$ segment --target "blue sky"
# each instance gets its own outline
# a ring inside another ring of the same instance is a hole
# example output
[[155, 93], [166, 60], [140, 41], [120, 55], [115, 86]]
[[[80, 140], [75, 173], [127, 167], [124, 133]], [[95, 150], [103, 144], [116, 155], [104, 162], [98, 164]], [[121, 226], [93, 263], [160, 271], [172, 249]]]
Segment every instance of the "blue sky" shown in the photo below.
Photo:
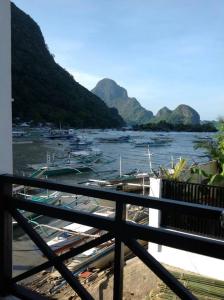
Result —
[[112, 79], [128, 90], [129, 96], [136, 97], [144, 107], [156, 113], [161, 107], [166, 106], [172, 109], [182, 103], [190, 105], [200, 113], [202, 119], [216, 119], [224, 114], [224, 0], [218, 0], [80, 0], [14, 0], [15, 4], [35, 19], [40, 26], [50, 50], [55, 56], [55, 60], [74, 75], [75, 79], [87, 88], [91, 90], [99, 80], [106, 77]]

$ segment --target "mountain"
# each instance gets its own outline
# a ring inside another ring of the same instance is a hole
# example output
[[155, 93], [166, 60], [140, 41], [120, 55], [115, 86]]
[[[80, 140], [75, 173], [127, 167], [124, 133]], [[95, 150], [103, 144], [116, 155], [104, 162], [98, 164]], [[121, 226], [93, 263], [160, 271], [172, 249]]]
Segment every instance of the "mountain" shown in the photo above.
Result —
[[197, 111], [196, 111], [191, 107], [187, 105], [181, 104], [174, 110], [173, 111], [165, 107], [159, 110], [155, 117], [154, 116], [153, 122], [155, 122], [166, 121], [167, 123], [176, 124], [185, 124], [183, 125], [191, 124], [193, 125], [200, 124], [200, 116]]
[[171, 114], [172, 114], [172, 111], [166, 107], [164, 107], [158, 111], [155, 117], [156, 122], [165, 121], [169, 119]]
[[181, 104], [183, 105], [179, 105], [172, 113], [170, 117], [170, 122], [175, 124], [179, 123], [178, 124], [182, 123], [183, 124], [191, 124], [195, 125], [196, 124], [200, 124], [200, 115], [191, 107], [187, 105]]
[[140, 105], [136, 98], [130, 98], [128, 95], [127, 90], [120, 86], [114, 81], [110, 79], [105, 78], [98, 82], [96, 87], [91, 91], [96, 95], [102, 99], [109, 107], [113, 107], [117, 109], [119, 113], [128, 125], [138, 125], [150, 123], [157, 123], [161, 121], [165, 121], [172, 124], [190, 124], [194, 125], [196, 124], [200, 124], [200, 116], [194, 109], [187, 105], [181, 104], [173, 111], [166, 107], [162, 107], [154, 117], [152, 112], [147, 110]]
[[152, 112], [147, 110], [140, 105], [136, 98], [132, 98], [128, 97], [128, 94], [125, 88], [119, 86], [116, 82], [110, 79], [105, 78], [98, 82], [96, 87], [91, 91], [96, 95], [102, 99], [109, 107], [113, 107], [117, 109], [119, 113], [125, 121], [129, 125], [149, 123], [153, 116]]
[[71, 74], [70, 74], [58, 64], [55, 61], [53, 56], [49, 51], [39, 27], [31, 17], [12, 4], [11, 7], [12, 31], [12, 89], [14, 102], [13, 103], [13, 119], [19, 118], [23, 121], [27, 121], [32, 120], [36, 122], [52, 122], [56, 124], [60, 123], [64, 125], [78, 127], [120, 127], [125, 123], [115, 108], [108, 108], [102, 100], [75, 81]]

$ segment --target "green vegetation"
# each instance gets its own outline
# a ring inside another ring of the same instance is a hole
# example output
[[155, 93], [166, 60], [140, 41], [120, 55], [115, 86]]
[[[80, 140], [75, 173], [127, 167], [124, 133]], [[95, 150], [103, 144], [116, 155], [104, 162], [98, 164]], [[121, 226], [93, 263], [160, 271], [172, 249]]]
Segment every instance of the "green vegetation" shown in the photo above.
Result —
[[205, 177], [203, 183], [213, 185], [219, 185], [224, 186], [224, 120], [220, 120], [219, 125], [219, 131], [214, 140], [202, 141], [198, 142], [195, 146], [195, 149], [202, 148], [206, 151], [208, 155], [211, 159], [216, 161], [218, 166], [216, 174], [209, 174], [207, 173], [203, 170], [199, 168], [195, 167], [191, 169], [191, 173], [194, 174], [198, 174]]
[[22, 121], [47, 122], [52, 122], [58, 125], [60, 121], [63, 126], [104, 128], [108, 127], [120, 127], [124, 125], [124, 122], [118, 113], [116, 109], [107, 107], [103, 101], [78, 83], [74, 79], [68, 72], [55, 62], [54, 57], [49, 51], [39, 27], [32, 18], [12, 4], [12, 72], [13, 108], [13, 120], [18, 118]]
[[181, 176], [183, 172], [186, 168], [187, 162], [185, 159], [181, 158], [179, 162], [175, 164], [171, 170], [167, 169], [163, 167], [160, 168], [160, 170], [162, 177], [168, 180], [176, 181], [180, 181]]
[[130, 98], [128, 95], [127, 90], [120, 86], [114, 81], [110, 79], [103, 79], [97, 83], [96, 87], [91, 91], [103, 100], [109, 107], [113, 107], [117, 109], [119, 113], [128, 125], [143, 124], [148, 123], [153, 117], [153, 113], [147, 110], [140, 105], [136, 98]]
[[200, 116], [197, 111], [196, 111], [191, 107], [187, 105], [182, 104], [177, 107], [173, 111], [165, 107], [159, 110], [155, 117], [153, 118], [152, 122], [158, 123], [162, 121], [166, 121], [168, 123], [173, 124], [196, 125], [200, 124]]
[[216, 132], [217, 130], [212, 123], [198, 124], [175, 124], [169, 123], [165, 121], [161, 121], [157, 123], [150, 123], [142, 125], [136, 126], [133, 128], [136, 130], [155, 131], [177, 131], [196, 132]]

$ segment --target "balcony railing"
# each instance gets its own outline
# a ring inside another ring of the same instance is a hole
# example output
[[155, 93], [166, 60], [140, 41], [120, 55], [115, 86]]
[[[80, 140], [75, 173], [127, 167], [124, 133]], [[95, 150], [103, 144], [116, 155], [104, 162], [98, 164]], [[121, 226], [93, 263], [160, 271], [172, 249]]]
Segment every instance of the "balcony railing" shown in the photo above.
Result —
[[[185, 212], [194, 216], [211, 216], [219, 221], [223, 210], [219, 208], [165, 199], [161, 199], [131, 194], [85, 187], [78, 185], [72, 186], [34, 179], [7, 175], [0, 175], [0, 237], [1, 241], [0, 248], [0, 295], [4, 296], [10, 294], [18, 297], [22, 299], [46, 299], [45, 297], [18, 284], [18, 282], [36, 274], [41, 271], [53, 266], [57, 269], [62, 276], [78, 295], [83, 299], [94, 299], [89, 293], [73, 275], [65, 265], [64, 261], [85, 251], [114, 238], [115, 242], [114, 273], [114, 299], [118, 300], [122, 299], [123, 283], [124, 243], [138, 257], [177, 295], [182, 299], [196, 299], [196, 297], [159, 263], [145, 248], [141, 246], [138, 240], [142, 240], [168, 246], [175, 248], [209, 256], [220, 259], [224, 259], [224, 242], [167, 230], [163, 228], [156, 228], [144, 225], [136, 224], [125, 219], [125, 209], [127, 204], [135, 205], [150, 208], [158, 209], [162, 211], [171, 210], [178, 212]], [[107, 231], [103, 236], [99, 237], [60, 255], [56, 255], [37, 232], [33, 228], [27, 219], [21, 214], [20, 210], [23, 210], [66, 221], [79, 223], [101, 229]], [[11, 192], [13, 183], [26, 186], [41, 188], [109, 200], [115, 202], [116, 206], [115, 218], [113, 219], [88, 213], [30, 201], [13, 197]], [[15, 277], [12, 276], [12, 217], [16, 220], [21, 227], [44, 254], [48, 261], [37, 266]]]
[[[218, 207], [224, 210], [224, 187], [205, 185], [187, 182], [179, 182], [167, 180], [163, 180], [162, 189], [162, 197], [167, 199], [171, 199], [185, 202], [201, 204], [207, 206]], [[202, 216], [193, 216], [189, 214], [184, 211], [180, 213], [170, 210], [161, 215], [161, 227], [163, 227], [175, 230], [184, 231], [189, 233], [201, 235], [206, 236], [217, 239], [224, 239], [224, 229], [221, 225], [220, 220], [209, 216], [204, 217]]]

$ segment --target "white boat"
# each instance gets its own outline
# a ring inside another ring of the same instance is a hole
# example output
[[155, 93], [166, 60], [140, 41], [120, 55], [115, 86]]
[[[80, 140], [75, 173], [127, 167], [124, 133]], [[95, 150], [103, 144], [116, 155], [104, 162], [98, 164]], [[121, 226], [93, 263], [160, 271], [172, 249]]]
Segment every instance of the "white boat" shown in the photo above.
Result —
[[[61, 253], [65, 251], [69, 248], [72, 248], [76, 246], [81, 242], [95, 238], [105, 233], [105, 231], [100, 230], [96, 228], [76, 223], [72, 223], [68, 225], [61, 228], [52, 227], [48, 225], [45, 225], [41, 224], [36, 227], [43, 228], [47, 228], [60, 233], [52, 239], [47, 242], [47, 243], [51, 248], [52, 250], [56, 252]], [[114, 210], [111, 208], [104, 208], [100, 210], [93, 213], [95, 215], [107, 217], [113, 217], [114, 215]]]
[[64, 129], [53, 129], [55, 130], [51, 130], [49, 134], [45, 135], [45, 138], [55, 140], [59, 140], [74, 139], [76, 135], [75, 136], [75, 132], [74, 129], [62, 130]]
[[63, 226], [61, 233], [47, 243], [50, 246], [53, 251], [56, 251], [67, 245], [75, 242], [80, 240], [80, 238], [92, 238], [97, 237], [97, 231], [95, 228], [88, 226], [82, 225], [77, 223], [73, 223], [64, 227]]
[[18, 130], [13, 130], [12, 133], [12, 137], [15, 138], [20, 138], [29, 136], [29, 135], [26, 131]]
[[92, 147], [93, 148], [91, 148], [87, 150], [81, 150], [71, 151], [70, 154], [73, 157], [80, 160], [85, 162], [87, 159], [87, 161], [91, 161], [102, 156], [102, 152], [103, 153], [100, 149]]
[[70, 146], [69, 147], [71, 151], [82, 150], [87, 149], [91, 146], [93, 142], [91, 141], [89, 141], [84, 138], [82, 138], [78, 137], [77, 140], [73, 140], [70, 142]]

